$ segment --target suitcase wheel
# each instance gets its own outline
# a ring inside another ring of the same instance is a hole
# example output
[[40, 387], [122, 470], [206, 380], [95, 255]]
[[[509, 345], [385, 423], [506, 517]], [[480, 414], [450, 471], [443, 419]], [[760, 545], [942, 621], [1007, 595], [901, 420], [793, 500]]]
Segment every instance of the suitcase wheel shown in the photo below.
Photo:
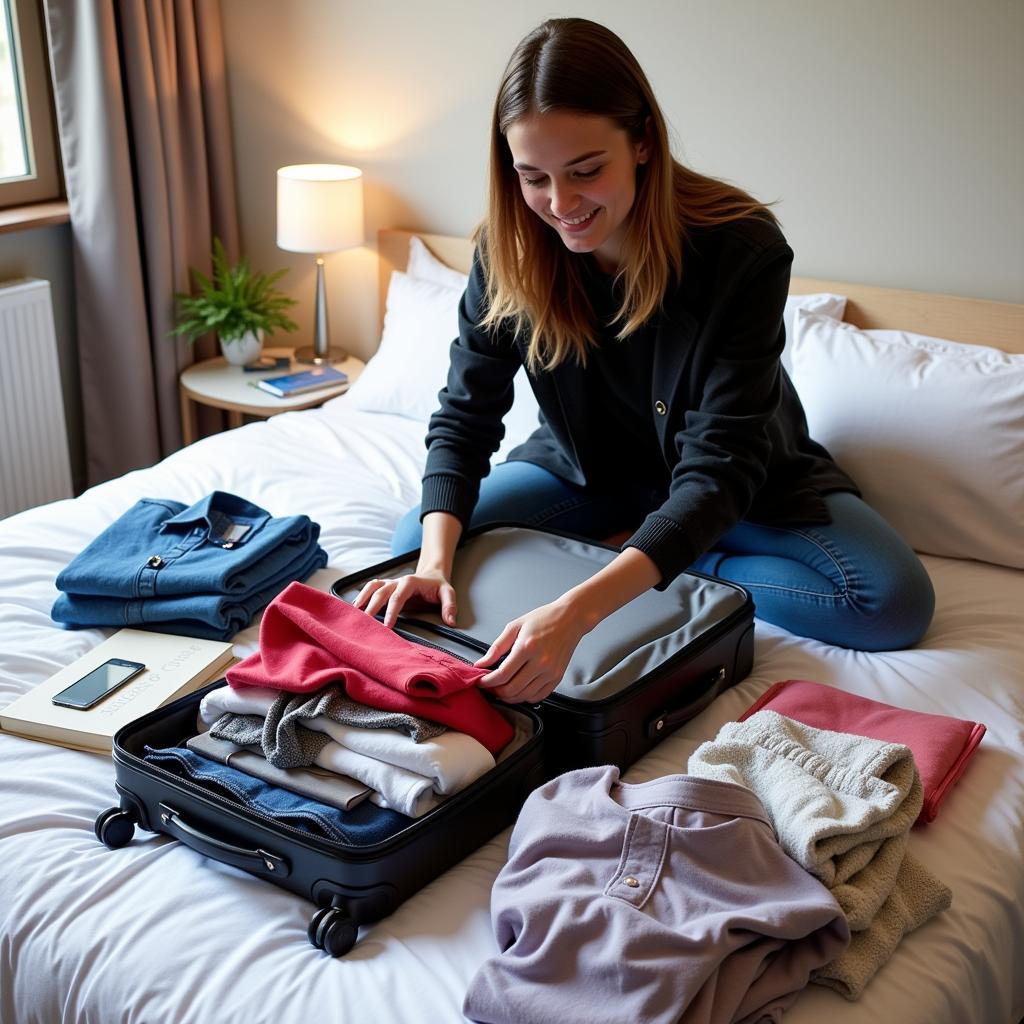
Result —
[[106, 810], [97, 817], [94, 827], [94, 831], [99, 841], [110, 849], [116, 849], [126, 846], [133, 838], [135, 826], [132, 816], [117, 806]]
[[310, 942], [314, 947], [322, 949], [333, 957], [343, 956], [354, 947], [358, 934], [358, 927], [356, 922], [339, 909], [331, 907], [317, 909], [306, 932]]

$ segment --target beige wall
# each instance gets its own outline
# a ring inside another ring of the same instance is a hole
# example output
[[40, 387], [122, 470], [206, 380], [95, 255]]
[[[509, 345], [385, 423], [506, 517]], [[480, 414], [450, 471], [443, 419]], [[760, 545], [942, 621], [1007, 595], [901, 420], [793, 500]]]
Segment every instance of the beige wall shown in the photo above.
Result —
[[377, 335], [372, 245], [378, 226], [408, 227], [447, 233], [468, 233], [482, 212], [488, 124], [495, 88], [511, 49], [524, 33], [549, 15], [586, 15], [618, 31], [642, 62], [677, 137], [677, 156], [701, 171], [732, 179], [763, 199], [775, 199], [801, 274], [1024, 303], [1024, 4], [1017, 0], [638, 0], [632, 3], [597, 0], [555, 8], [537, 1], [445, 0], [359, 3], [345, 0], [222, 0], [244, 244], [259, 267], [292, 267], [283, 285], [302, 301], [299, 318], [305, 331], [311, 325], [313, 276], [310, 261], [275, 248], [275, 169], [287, 163], [313, 161], [352, 162], [366, 171], [368, 248], [328, 257], [333, 338], [369, 355]]

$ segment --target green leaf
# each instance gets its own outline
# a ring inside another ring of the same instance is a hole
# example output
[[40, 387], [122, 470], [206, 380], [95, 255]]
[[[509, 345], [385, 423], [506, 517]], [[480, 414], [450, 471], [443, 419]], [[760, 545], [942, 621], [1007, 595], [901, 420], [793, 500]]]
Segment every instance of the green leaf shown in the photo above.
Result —
[[297, 304], [296, 300], [273, 287], [288, 272], [284, 268], [268, 274], [253, 271], [246, 256], [232, 266], [220, 238], [214, 237], [212, 245], [210, 277], [195, 268], [189, 268], [195, 287], [193, 294], [174, 293], [173, 298], [178, 310], [177, 322], [170, 333], [174, 336], [186, 336], [190, 342], [211, 331], [215, 331], [226, 342], [240, 337], [250, 330], [263, 330], [268, 336], [276, 330], [293, 331], [298, 327], [283, 311]]

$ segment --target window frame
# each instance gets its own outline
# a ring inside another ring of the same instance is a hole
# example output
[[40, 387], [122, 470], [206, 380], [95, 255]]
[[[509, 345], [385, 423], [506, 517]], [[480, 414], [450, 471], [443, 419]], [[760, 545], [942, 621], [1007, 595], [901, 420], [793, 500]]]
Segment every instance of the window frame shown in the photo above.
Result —
[[8, 0], [11, 16], [12, 38], [22, 101], [22, 114], [27, 120], [27, 135], [30, 146], [30, 173], [24, 177], [0, 179], [0, 209], [63, 198], [64, 192], [61, 172], [46, 40], [41, 0]]

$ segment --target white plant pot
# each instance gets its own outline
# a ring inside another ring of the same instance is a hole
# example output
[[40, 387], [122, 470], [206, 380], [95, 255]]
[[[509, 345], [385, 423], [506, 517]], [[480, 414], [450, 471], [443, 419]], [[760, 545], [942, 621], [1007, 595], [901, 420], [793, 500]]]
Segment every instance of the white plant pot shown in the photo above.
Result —
[[226, 342], [220, 338], [220, 345], [224, 357], [229, 364], [241, 366], [253, 362], [260, 357], [263, 346], [263, 332], [248, 332], [240, 338]]

